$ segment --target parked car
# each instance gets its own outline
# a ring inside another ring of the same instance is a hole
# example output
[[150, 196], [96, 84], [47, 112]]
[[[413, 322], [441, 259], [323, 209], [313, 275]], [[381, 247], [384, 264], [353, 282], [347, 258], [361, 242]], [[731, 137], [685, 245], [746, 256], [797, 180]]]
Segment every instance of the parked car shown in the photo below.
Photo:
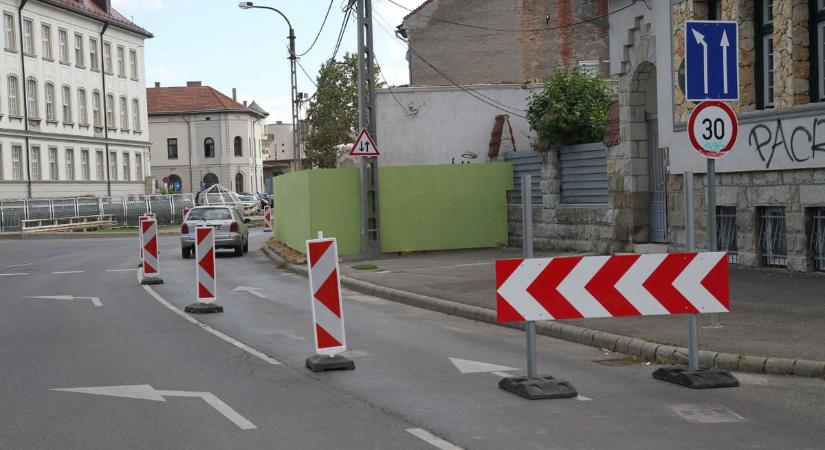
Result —
[[262, 210], [265, 206], [270, 206], [270, 208], [274, 208], [274, 199], [272, 195], [268, 193], [259, 193], [257, 194], [260, 199], [261, 206]]
[[243, 216], [250, 216], [255, 214], [260, 208], [260, 200], [257, 195], [249, 193], [239, 193], [238, 195], [243, 212]]
[[195, 239], [196, 228], [200, 226], [208, 226], [215, 229], [215, 248], [220, 249], [233, 248], [237, 257], [248, 251], [248, 245], [249, 233], [246, 225], [250, 219], [243, 218], [236, 208], [231, 206], [213, 205], [210, 206], [197, 206], [191, 209], [181, 227], [181, 254], [184, 259], [192, 257], [195, 249]]

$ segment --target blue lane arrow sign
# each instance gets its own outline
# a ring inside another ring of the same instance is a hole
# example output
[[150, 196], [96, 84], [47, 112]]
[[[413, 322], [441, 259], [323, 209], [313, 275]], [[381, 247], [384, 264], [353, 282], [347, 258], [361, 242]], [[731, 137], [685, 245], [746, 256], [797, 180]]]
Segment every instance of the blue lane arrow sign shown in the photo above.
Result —
[[[739, 99], [738, 45], [738, 26], [737, 22], [719, 21], [687, 21], [685, 25], [685, 74], [686, 98], [691, 101], [717, 100], [734, 101]], [[733, 51], [728, 50], [733, 45]]]

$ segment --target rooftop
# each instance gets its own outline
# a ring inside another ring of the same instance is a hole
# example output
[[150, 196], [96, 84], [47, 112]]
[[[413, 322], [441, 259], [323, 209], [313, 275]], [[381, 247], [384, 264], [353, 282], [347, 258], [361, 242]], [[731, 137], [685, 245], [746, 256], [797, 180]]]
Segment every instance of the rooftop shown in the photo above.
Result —
[[269, 115], [253, 102], [254, 107], [249, 107], [242, 104], [230, 97], [209, 86], [205, 86], [198, 82], [187, 82], [187, 86], [173, 87], [160, 87], [158, 83], [153, 87], [147, 88], [147, 97], [148, 113], [152, 115], [186, 113], [198, 112], [231, 111], [244, 112], [264, 117]]
[[41, 2], [94, 19], [109, 23], [114, 26], [142, 35], [148, 38], [154, 37], [151, 33], [128, 19], [113, 8], [109, 7], [107, 12], [105, 5], [109, 2], [102, 0], [40, 0]]

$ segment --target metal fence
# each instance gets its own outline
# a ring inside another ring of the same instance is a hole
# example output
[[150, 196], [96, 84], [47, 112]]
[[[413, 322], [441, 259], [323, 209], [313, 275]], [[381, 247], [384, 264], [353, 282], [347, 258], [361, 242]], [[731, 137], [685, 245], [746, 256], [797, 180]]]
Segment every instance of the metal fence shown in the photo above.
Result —
[[762, 260], [762, 264], [766, 266], [785, 267], [787, 262], [787, 245], [785, 212], [783, 207], [762, 207], [758, 209], [760, 247]]
[[812, 228], [810, 245], [814, 263], [814, 269], [818, 271], [825, 271], [825, 208], [815, 208], [812, 212]]
[[736, 232], [736, 207], [720, 206], [717, 209], [717, 250], [728, 252], [729, 263], [737, 263], [738, 257], [738, 248]]
[[522, 175], [530, 174], [532, 179], [531, 194], [533, 205], [542, 205], [541, 176], [541, 172], [542, 156], [538, 153], [531, 150], [525, 151], [504, 153], [505, 160], [513, 165], [513, 186], [512, 190], [508, 191], [509, 204], [521, 204], [522, 188], [521, 189]]
[[50, 199], [12, 200], [0, 200], [0, 232], [20, 231], [22, 220], [43, 219], [52, 219], [70, 217], [100, 215], [111, 215], [116, 226], [138, 226], [139, 215], [149, 212], [155, 213], [159, 224], [172, 224], [181, 223], [183, 208], [194, 208], [194, 199], [192, 194], [172, 194], [170, 195], [138, 195], [103, 197], [85, 197]]

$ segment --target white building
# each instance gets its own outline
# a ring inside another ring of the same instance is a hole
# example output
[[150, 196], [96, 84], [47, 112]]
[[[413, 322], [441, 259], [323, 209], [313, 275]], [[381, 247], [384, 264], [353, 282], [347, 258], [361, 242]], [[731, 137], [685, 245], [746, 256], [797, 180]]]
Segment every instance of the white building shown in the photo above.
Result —
[[281, 161], [289, 161], [293, 159], [293, 150], [294, 146], [293, 141], [292, 124], [284, 122], [280, 120], [266, 125], [267, 142], [266, 149], [266, 160]]
[[151, 148], [152, 171], [155, 177], [168, 187], [185, 192], [198, 192], [204, 188], [218, 183], [237, 192], [264, 192], [263, 171], [263, 158], [265, 134], [265, 119], [268, 114], [254, 102], [249, 105], [236, 101], [234, 89], [232, 99], [209, 86], [204, 86], [198, 81], [191, 81], [182, 87], [162, 87], [156, 82], [155, 87], [146, 89], [149, 115], [149, 126], [152, 137]]
[[1, 0], [4, 58], [0, 58], [3, 80], [0, 84], [0, 199], [58, 197], [62, 196], [144, 194], [150, 184], [148, 154], [149, 143], [144, 83], [144, 40], [153, 36], [115, 11], [107, 0], [33, 0], [26, 2]]

